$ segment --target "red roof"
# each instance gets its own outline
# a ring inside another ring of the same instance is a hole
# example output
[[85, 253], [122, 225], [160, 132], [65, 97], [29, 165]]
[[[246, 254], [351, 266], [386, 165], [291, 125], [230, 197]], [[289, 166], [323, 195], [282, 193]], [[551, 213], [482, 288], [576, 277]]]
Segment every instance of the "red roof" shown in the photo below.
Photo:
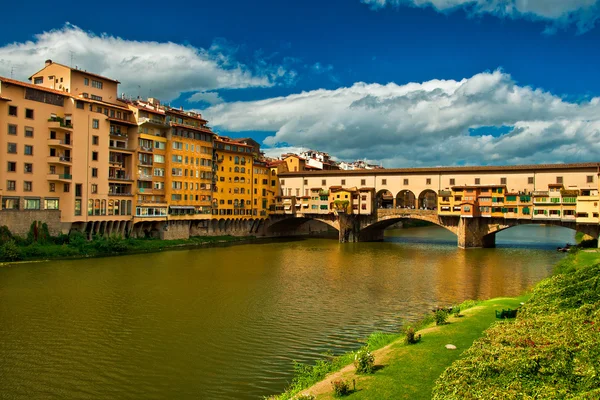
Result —
[[188, 125], [175, 123], [171, 122], [171, 126], [179, 127], [197, 131], [212, 134], [214, 135], [215, 133], [210, 130], [211, 129], [201, 127], [197, 127]]

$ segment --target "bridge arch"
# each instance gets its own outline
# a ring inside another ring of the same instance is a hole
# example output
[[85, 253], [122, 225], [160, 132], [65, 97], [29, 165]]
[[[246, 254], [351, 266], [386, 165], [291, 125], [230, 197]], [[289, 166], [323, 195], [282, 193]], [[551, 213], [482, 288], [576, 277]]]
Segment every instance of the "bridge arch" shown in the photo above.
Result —
[[376, 196], [376, 200], [377, 208], [393, 208], [394, 206], [394, 197], [392, 193], [388, 190], [386, 189], [382, 189], [377, 192]]
[[437, 209], [437, 193], [430, 189], [424, 189], [420, 194], [418, 200], [418, 208], [421, 209], [433, 210]]
[[309, 217], [286, 217], [284, 218], [268, 218], [265, 222], [266, 232], [274, 234], [294, 231], [302, 225], [310, 221], [314, 221], [325, 224], [339, 232], [339, 224], [336, 219], [317, 218]]
[[565, 228], [577, 233], [582, 233], [590, 236], [595, 239], [598, 239], [600, 234], [600, 227], [593, 224], [576, 224], [575, 222], [571, 222], [548, 220], [513, 220], [509, 222], [505, 221], [504, 223], [492, 224], [491, 227], [490, 232], [483, 236], [484, 238], [493, 239], [497, 233], [499, 233], [514, 227], [526, 225], [548, 225]]
[[411, 190], [405, 189], [397, 193], [396, 198], [396, 206], [399, 208], [417, 208], [416, 198], [415, 194]]

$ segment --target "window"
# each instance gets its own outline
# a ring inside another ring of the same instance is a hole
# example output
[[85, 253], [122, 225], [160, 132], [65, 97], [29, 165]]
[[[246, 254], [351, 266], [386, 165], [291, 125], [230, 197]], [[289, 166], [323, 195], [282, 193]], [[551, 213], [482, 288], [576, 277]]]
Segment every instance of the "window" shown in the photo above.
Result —
[[382, 185], [387, 185], [387, 179], [382, 179]]
[[16, 189], [16, 181], [12, 180], [8, 180], [7, 183], [6, 188], [7, 186], [7, 191], [15, 191]]
[[426, 185], [431, 185], [431, 178], [426, 178]]
[[[308, 180], [305, 179], [304, 181], [304, 185], [308, 185]], [[255, 179], [255, 185], [257, 183], [257, 179]], [[343, 182], [345, 181], [341, 181]], [[345, 183], [341, 183], [343, 184]]]
[[98, 177], [98, 169], [96, 168], [92, 168], [91, 173], [92, 173], [92, 177]]
[[11, 116], [17, 116], [17, 107], [15, 106], [9, 106], [8, 115]]
[[97, 194], [98, 192], [98, 185], [96, 184], [91, 184], [91, 193], [93, 194]]
[[49, 192], [55, 192], [55, 183], [49, 183]]
[[155, 154], [154, 157], [154, 162], [157, 163], [163, 163], [165, 162], [165, 158], [164, 155], [159, 155]]
[[11, 209], [18, 210], [19, 208], [19, 199], [18, 197], [14, 198], [3, 197], [2, 200], [2, 209]]
[[534, 177], [528, 177], [528, 184], [534, 184]]
[[92, 153], [92, 161], [98, 161], [98, 152], [94, 151]]
[[594, 177], [592, 176], [587, 176], [586, 179], [587, 183], [593, 183], [594, 181]]
[[92, 87], [100, 89], [103, 89], [103, 82], [98, 81], [94, 80], [92, 80]]
[[75, 196], [80, 197], [82, 196], [82, 184], [75, 184]]
[[17, 152], [17, 144], [15, 143], [8, 143], [7, 146], [7, 152], [11, 154], [16, 154]]
[[70, 192], [70, 185], [69, 183], [65, 183], [63, 186], [63, 192], [67, 193]]
[[449, 181], [450, 186], [451, 185], [455, 185], [455, 178], [451, 178]]
[[94, 135], [93, 137], [92, 135], [92, 145], [98, 145], [99, 143], [99, 136]]
[[81, 210], [81, 199], [76, 199], [75, 202], [74, 211], [74, 215], [79, 216], [80, 216], [82, 211]]
[[27, 197], [24, 201], [24, 209], [28, 209], [39, 210], [40, 208], [40, 199], [27, 199]]
[[10, 162], [10, 160], [7, 164], [7, 171], [10, 172], [16, 172], [17, 166], [16, 162]]
[[26, 109], [25, 112], [25, 118], [29, 119], [33, 119], [34, 117], [34, 110], [32, 109]]
[[24, 172], [27, 173], [32, 173], [33, 171], [33, 164], [31, 163], [25, 163], [24, 166]]
[[341, 180], [341, 185], [345, 185], [346, 184], [346, 180], [344, 179]]
[[[102, 97], [101, 96], [93, 95], [93, 94], [90, 96], [92, 100], [101, 101], [102, 101]], [[108, 110], [106, 109], [104, 109], [106, 115], [108, 112]]]
[[51, 210], [58, 210], [59, 208], [59, 199], [45, 199], [44, 202], [44, 209]]
[[165, 150], [166, 147], [164, 142], [160, 142], [156, 141], [154, 143], [154, 148], [157, 149], [161, 150]]
[[475, 184], [478, 185], [480, 184], [480, 178], [475, 178]]
[[33, 133], [34, 132], [32, 127], [25, 127], [25, 129], [24, 136], [27, 137], [32, 138], [34, 136]]
[[323, 179], [322, 182], [322, 186], [326, 186], [326, 180]]
[[563, 177], [557, 176], [556, 179], [556, 183], [558, 184], [562, 184], [563, 182]]
[[408, 185], [409, 183], [409, 179], [404, 179], [403, 182], [404, 185]]
[[8, 127], [8, 134], [11, 135], [17, 135], [17, 125], [9, 124]]
[[34, 80], [34, 84], [39, 85], [39, 84], [43, 84], [43, 77], [35, 77]]
[[285, 185], [285, 181], [286, 180], [282, 179], [281, 178], [280, 183], [282, 186]]
[[92, 122], [92, 128], [95, 129], [99, 129], [99, 120], [97, 119], [93, 119]]
[[23, 191], [29, 192], [32, 191], [32, 182], [30, 181], [24, 181], [23, 184]]
[[27, 155], [33, 155], [33, 146], [31, 145], [25, 145], [24, 148], [24, 154]]
[[76, 108], [79, 109], [84, 109], [84, 104], [83, 102], [78, 100], [77, 102], [76, 100]]
[[84, 78], [84, 84], [85, 86], [89, 86], [89, 80], [88, 78]]

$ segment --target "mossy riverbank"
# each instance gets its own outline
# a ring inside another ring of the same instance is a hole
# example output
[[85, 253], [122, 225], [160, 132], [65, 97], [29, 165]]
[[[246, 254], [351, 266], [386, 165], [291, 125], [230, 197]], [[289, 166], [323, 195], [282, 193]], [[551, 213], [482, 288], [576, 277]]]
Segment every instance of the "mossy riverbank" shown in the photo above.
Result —
[[35, 234], [30, 233], [27, 238], [14, 237], [5, 229], [0, 232], [0, 266], [24, 262], [64, 259], [71, 259], [97, 257], [156, 252], [167, 250], [186, 249], [213, 246], [218, 246], [237, 243], [249, 243], [259, 240], [252, 236], [200, 236], [177, 240], [163, 240], [147, 238], [95, 237], [88, 241], [81, 233], [75, 232], [70, 235], [62, 235], [58, 237], [50, 237], [41, 227], [35, 230]]
[[[576, 249], [557, 265], [555, 275], [539, 283], [531, 294], [512, 298], [499, 298], [478, 302], [476, 306], [462, 313], [463, 317], [450, 317], [445, 325], [435, 326], [431, 317], [423, 321], [418, 332], [423, 337], [418, 344], [406, 344], [402, 334], [388, 335], [377, 344], [368, 343], [375, 356], [375, 373], [366, 375], [356, 374], [351, 353], [333, 359], [327, 366], [322, 360], [313, 367], [296, 366], [297, 375], [287, 392], [273, 398], [282, 399], [331, 399], [335, 397], [332, 382], [344, 380], [353, 388], [347, 397], [359, 399], [432, 399], [534, 398], [543, 394], [543, 398], [597, 398], [600, 393], [600, 352], [597, 345], [600, 341], [600, 251]], [[515, 320], [497, 320], [495, 310], [519, 307], [521, 302], [525, 303]], [[456, 350], [447, 350], [445, 344], [455, 344]]]

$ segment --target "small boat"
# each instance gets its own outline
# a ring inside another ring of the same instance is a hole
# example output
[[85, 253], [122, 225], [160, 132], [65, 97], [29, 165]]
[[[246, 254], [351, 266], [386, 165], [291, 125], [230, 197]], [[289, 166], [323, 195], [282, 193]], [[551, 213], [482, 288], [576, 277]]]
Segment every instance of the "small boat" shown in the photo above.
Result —
[[560, 252], [568, 252], [571, 247], [571, 245], [567, 243], [565, 246], [566, 247], [557, 247], [557, 251]]

